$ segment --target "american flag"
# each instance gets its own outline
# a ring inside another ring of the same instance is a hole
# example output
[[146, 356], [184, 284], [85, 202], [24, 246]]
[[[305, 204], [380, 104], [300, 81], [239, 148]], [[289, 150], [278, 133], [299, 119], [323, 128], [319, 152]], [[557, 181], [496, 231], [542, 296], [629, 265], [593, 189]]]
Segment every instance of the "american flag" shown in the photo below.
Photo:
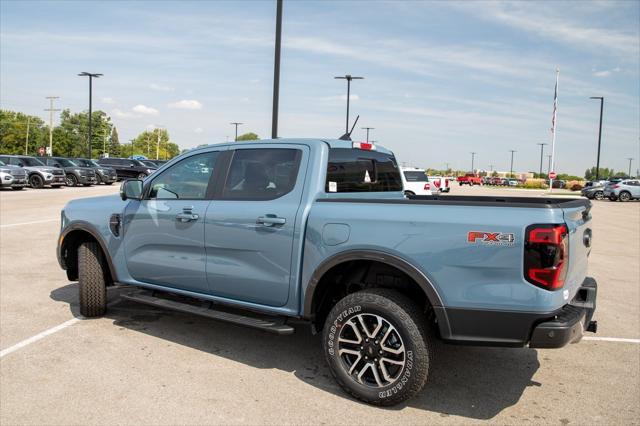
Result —
[[556, 127], [557, 108], [558, 82], [558, 75], [556, 75], [556, 82], [554, 90], [554, 101], [553, 108], [552, 125], [551, 132], [555, 135]]

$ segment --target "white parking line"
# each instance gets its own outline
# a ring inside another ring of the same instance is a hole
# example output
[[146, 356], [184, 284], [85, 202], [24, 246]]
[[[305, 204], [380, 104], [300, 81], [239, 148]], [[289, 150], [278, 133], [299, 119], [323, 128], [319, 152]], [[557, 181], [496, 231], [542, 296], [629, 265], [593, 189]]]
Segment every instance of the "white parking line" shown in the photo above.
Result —
[[44, 331], [22, 341], [1, 351], [0, 352], [0, 358], [1, 358], [13, 352], [38, 341], [48, 336], [66, 328], [74, 324], [79, 321], [83, 317], [75, 317], [63, 323]]
[[625, 338], [605, 337], [601, 337], [585, 336], [582, 340], [599, 341], [612, 342], [631, 343], [640, 344], [640, 339]]
[[55, 219], [51, 219], [35, 221], [18, 223], [10, 224], [6, 224], [0, 225], [0, 228], [5, 228], [19, 226], [35, 224], [42, 223], [46, 223], [51, 222], [58, 221], [61, 219], [57, 218]]

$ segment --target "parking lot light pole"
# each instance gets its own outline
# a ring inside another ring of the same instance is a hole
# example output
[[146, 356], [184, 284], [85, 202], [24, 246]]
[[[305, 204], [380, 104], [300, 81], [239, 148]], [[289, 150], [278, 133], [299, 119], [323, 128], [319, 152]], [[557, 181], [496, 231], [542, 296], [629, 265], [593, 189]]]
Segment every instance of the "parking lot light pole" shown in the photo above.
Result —
[[78, 76], [85, 76], [89, 77], [89, 109], [88, 132], [88, 143], [87, 149], [88, 159], [91, 159], [92, 147], [92, 79], [100, 77], [104, 75], [100, 73], [93, 73], [83, 72], [78, 74]]
[[346, 121], [346, 127], [345, 134], [349, 134], [349, 118], [350, 96], [350, 85], [352, 80], [360, 79], [364, 79], [364, 77], [362, 77], [352, 76], [348, 74], [344, 76], [337, 76], [333, 78], [338, 79], [345, 79], [347, 82], [347, 98]]
[[470, 152], [472, 156], [471, 169], [471, 173], [474, 173], [474, 163], [476, 152]]
[[550, 173], [551, 169], [551, 161], [552, 155], [547, 155], [548, 161], [548, 165], [547, 176]]
[[625, 158], [629, 161], [628, 172], [628, 176], [629, 178], [633, 177], [631, 175], [631, 167], [633, 159], [634, 158], [628, 157], [630, 158]]
[[61, 110], [59, 109], [55, 109], [53, 104], [56, 99], [60, 98], [56, 96], [50, 96], [45, 98], [50, 101], [50, 108], [44, 110], [49, 112], [49, 156], [53, 156], [52, 145], [53, 120], [53, 113]]
[[509, 169], [509, 177], [513, 177], [513, 154], [519, 151], [513, 150], [515, 149], [510, 149], [509, 151], [511, 154], [511, 166]]
[[234, 141], [236, 141], [237, 143], [238, 137], [238, 126], [243, 124], [244, 123], [236, 122], [231, 122], [230, 124], [235, 126], [235, 137]]
[[282, 18], [283, 0], [277, 0], [276, 21], [275, 51], [274, 64], [273, 102], [272, 107], [272, 139], [276, 139], [278, 134], [278, 121], [279, 99], [280, 71], [281, 49]]
[[363, 130], [366, 130], [366, 142], [369, 143], [369, 132], [375, 128], [371, 127], [362, 127]]
[[539, 175], [540, 178], [542, 176], [543, 158], [544, 146], [548, 144], [546, 143], [538, 143], [536, 144], [541, 146], [540, 162]]
[[599, 99], [600, 101], [600, 117], [599, 126], [598, 145], [597, 152], [596, 175], [596, 181], [600, 180], [599, 179], [599, 169], [600, 157], [601, 141], [602, 129], [603, 113], [603, 109], [604, 97], [590, 97], [590, 99]]

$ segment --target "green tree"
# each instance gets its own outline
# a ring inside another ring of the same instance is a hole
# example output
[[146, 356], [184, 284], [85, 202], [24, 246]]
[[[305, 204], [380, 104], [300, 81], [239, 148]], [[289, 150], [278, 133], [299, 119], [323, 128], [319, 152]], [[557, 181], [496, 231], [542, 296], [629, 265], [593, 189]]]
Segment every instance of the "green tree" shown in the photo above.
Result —
[[237, 140], [240, 141], [244, 141], [259, 140], [259, 136], [256, 134], [252, 132], [249, 132], [238, 136]]
[[[37, 155], [38, 147], [48, 146], [48, 128], [42, 119], [19, 112], [7, 110], [0, 110], [0, 152], [8, 154], [20, 154], [24, 155], [26, 150], [27, 155]], [[28, 131], [28, 147], [27, 144], [27, 129]]]
[[[607, 179], [613, 176], [615, 173], [613, 169], [605, 168], [601, 167], [599, 170], [599, 178], [602, 179]], [[596, 168], [595, 166], [590, 168], [585, 171], [585, 179], [590, 180], [595, 180], [596, 178]]]
[[[64, 109], [60, 116], [60, 120], [59, 131], [54, 132], [53, 151], [53, 155], [64, 155], [74, 157], [85, 157], [88, 155], [87, 148], [88, 126], [88, 112], [73, 113], [68, 109]], [[117, 131], [115, 144], [113, 138], [113, 132], [114, 127], [109, 116], [104, 111], [94, 111], [92, 114], [92, 134], [91, 153], [93, 158], [97, 158], [107, 152], [112, 156], [119, 154], [119, 145], [117, 139]]]
[[126, 152], [128, 157], [131, 153], [133, 151], [133, 155], [143, 155], [151, 159], [169, 160], [180, 153], [180, 149], [176, 143], [171, 142], [169, 134], [166, 129], [154, 129], [150, 131], [148, 130], [138, 135], [133, 141], [133, 150], [132, 151], [130, 146]]

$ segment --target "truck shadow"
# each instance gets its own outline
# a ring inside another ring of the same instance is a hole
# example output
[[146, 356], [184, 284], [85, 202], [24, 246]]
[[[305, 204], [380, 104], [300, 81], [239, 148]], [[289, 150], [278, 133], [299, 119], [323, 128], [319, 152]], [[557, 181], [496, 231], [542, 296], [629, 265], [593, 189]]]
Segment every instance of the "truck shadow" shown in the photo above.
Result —
[[[342, 391], [332, 378], [322, 354], [320, 338], [311, 334], [307, 324], [295, 324], [296, 333], [289, 336], [278, 336], [256, 330], [223, 323], [206, 318], [166, 310], [119, 299], [116, 289], [109, 291], [109, 308], [106, 317], [112, 320], [117, 330], [125, 329], [138, 331], [176, 344], [185, 346], [261, 369], [278, 369], [292, 373], [302, 382], [347, 399], [353, 399]], [[438, 413], [443, 417], [453, 415], [479, 420], [491, 419], [505, 409], [517, 403], [528, 386], [542, 386], [531, 379], [539, 367], [537, 352], [532, 349], [487, 348], [447, 345], [437, 342], [434, 365], [427, 386], [420, 394], [404, 404], [386, 409], [391, 410], [401, 410], [407, 406]], [[50, 297], [54, 300], [68, 303], [73, 316], [79, 316], [77, 301], [77, 284], [73, 283], [52, 291]], [[180, 360], [176, 360], [175, 368], [181, 368]]]

